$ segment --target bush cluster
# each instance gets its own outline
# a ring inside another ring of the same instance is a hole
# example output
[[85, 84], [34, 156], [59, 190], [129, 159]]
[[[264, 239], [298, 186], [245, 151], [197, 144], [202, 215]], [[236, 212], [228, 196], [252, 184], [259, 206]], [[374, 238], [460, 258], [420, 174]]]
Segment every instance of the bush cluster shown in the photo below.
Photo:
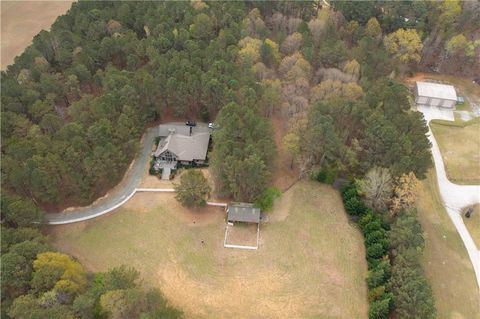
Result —
[[364, 241], [366, 249], [366, 257], [368, 265], [367, 285], [369, 291], [368, 296], [370, 305], [369, 310], [369, 319], [375, 319], [388, 318], [389, 314], [394, 308], [394, 300], [392, 292], [390, 290], [391, 268], [390, 259], [388, 255], [389, 243], [387, 233], [389, 229], [388, 224], [384, 223], [379, 216], [365, 206], [362, 201], [354, 184], [350, 184], [342, 189], [342, 196], [344, 205], [346, 210], [349, 215], [359, 218], [358, 223], [364, 237]]
[[337, 176], [337, 172], [334, 170], [330, 168], [326, 167], [322, 167], [320, 170], [313, 172], [311, 178], [319, 182], [329, 184], [333, 184]]
[[355, 184], [351, 183], [342, 188], [343, 203], [348, 214], [355, 217], [364, 237], [368, 267], [367, 285], [369, 291], [368, 296], [370, 305], [369, 314], [369, 319], [386, 319], [394, 311], [401, 318], [435, 318], [436, 312], [433, 294], [429, 284], [425, 277], [420, 260], [422, 256], [424, 245], [423, 231], [417, 219], [415, 210], [401, 211], [398, 217], [389, 222], [385, 222], [379, 215], [364, 205]]
[[278, 188], [274, 187], [269, 187], [259, 195], [255, 202], [255, 206], [261, 209], [263, 212], [271, 210], [273, 206], [275, 199], [280, 197], [282, 193]]

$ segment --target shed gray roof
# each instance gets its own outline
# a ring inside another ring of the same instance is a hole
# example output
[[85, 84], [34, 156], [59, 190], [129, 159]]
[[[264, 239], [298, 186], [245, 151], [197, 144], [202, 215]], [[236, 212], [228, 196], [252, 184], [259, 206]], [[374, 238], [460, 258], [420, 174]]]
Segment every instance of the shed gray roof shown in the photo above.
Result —
[[418, 81], [416, 82], [417, 88], [417, 92], [418, 96], [421, 96], [433, 98], [437, 98], [449, 100], [455, 100], [456, 102], [457, 97], [455, 89], [452, 85], [448, 85], [436, 83]]
[[248, 222], [253, 223], [260, 223], [260, 209], [253, 207], [253, 204], [243, 203], [234, 203], [228, 204], [227, 211], [228, 215], [227, 217], [228, 221]]
[[190, 136], [174, 132], [171, 132], [168, 136], [160, 141], [154, 156], [158, 157], [167, 150], [176, 155], [178, 160], [182, 161], [205, 160], [206, 158], [210, 136], [210, 132], [194, 133]]

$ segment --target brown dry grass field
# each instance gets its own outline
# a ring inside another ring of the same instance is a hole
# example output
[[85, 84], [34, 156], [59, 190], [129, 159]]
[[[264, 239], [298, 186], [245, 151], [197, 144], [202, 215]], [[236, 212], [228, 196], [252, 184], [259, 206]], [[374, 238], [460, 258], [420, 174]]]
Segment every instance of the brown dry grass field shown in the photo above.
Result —
[[480, 204], [476, 204], [478, 205], [474, 205], [474, 208], [470, 218], [466, 218], [464, 214], [462, 216], [465, 224], [475, 243], [478, 249], [479, 246], [480, 248]]
[[330, 187], [311, 182], [302, 181], [298, 183], [278, 200], [270, 215], [269, 222], [260, 226], [260, 246], [258, 251], [249, 251], [223, 248], [225, 214], [222, 209], [208, 207], [199, 211], [187, 210], [179, 205], [172, 194], [136, 194], [126, 205], [106, 216], [87, 222], [49, 228], [51, 240], [55, 247], [76, 257], [92, 271], [104, 271], [116, 265], [127, 264], [136, 267], [141, 273], [144, 284], [160, 287], [171, 302], [185, 311], [186, 318], [367, 318], [366, 262], [362, 236], [358, 230], [348, 222], [339, 193]]
[[236, 223], [232, 226], [228, 225], [228, 233], [226, 239], [226, 244], [234, 245], [253, 246], [257, 245], [257, 224]]
[[0, 1], [1, 13], [1, 69], [4, 70], [9, 65], [13, 63], [15, 57], [21, 54], [26, 47], [30, 45], [34, 36], [39, 33], [42, 29], [49, 30], [51, 25], [59, 15], [66, 13], [73, 1], [4, 1]]
[[417, 203], [419, 220], [424, 230], [426, 243], [426, 248], [424, 253], [423, 264], [427, 277], [433, 289], [438, 314], [436, 318], [451, 319], [480, 319], [480, 293], [477, 286], [473, 268], [462, 241], [441, 203], [434, 169], [430, 169], [426, 179], [422, 181], [419, 193], [419, 198]]
[[476, 121], [472, 121], [470, 125], [463, 127], [452, 126], [435, 123], [430, 124], [433, 133], [439, 145], [443, 160], [445, 165], [447, 176], [452, 182], [462, 184], [480, 184], [480, 122]]

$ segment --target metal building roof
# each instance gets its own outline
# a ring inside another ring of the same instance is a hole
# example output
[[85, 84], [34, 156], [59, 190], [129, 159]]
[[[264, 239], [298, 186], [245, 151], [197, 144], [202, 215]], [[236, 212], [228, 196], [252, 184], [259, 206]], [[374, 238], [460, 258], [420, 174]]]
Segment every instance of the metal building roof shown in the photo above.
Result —
[[428, 97], [433, 98], [437, 98], [449, 100], [457, 100], [457, 95], [455, 89], [452, 85], [448, 85], [436, 83], [420, 81], [416, 82], [417, 88], [417, 92], [418, 96]]
[[260, 223], [260, 209], [253, 207], [253, 204], [243, 203], [230, 203], [227, 208], [228, 217], [228, 221], [248, 222], [255, 223]]

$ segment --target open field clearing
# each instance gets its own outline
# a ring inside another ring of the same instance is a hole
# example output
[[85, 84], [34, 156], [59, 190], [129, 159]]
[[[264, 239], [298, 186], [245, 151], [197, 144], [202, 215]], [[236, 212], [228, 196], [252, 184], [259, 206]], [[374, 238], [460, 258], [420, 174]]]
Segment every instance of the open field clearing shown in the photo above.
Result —
[[472, 213], [470, 218], [466, 218], [464, 214], [462, 215], [463, 219], [463, 220], [477, 247], [478, 249], [480, 246], [480, 204], [476, 204], [478, 205], [475, 205]]
[[185, 311], [187, 318], [367, 318], [366, 266], [363, 240], [359, 231], [349, 224], [338, 193], [330, 187], [311, 182], [300, 182], [288, 191], [275, 205], [270, 217], [270, 222], [260, 226], [260, 246], [258, 252], [223, 248], [225, 225], [225, 214], [222, 209], [209, 207], [197, 212], [182, 208], [176, 201], [173, 194], [137, 194], [122, 208], [106, 216], [87, 222], [50, 228], [51, 239], [55, 247], [76, 257], [92, 271], [103, 271], [115, 265], [126, 264], [136, 267], [141, 273], [145, 286], [154, 285], [160, 287], [170, 301]]
[[424, 254], [424, 261], [423, 265], [428, 279], [433, 289], [438, 314], [437, 318], [455, 319], [480, 318], [480, 296], [473, 269], [465, 248], [449, 217], [442, 206], [435, 175], [435, 171], [431, 169], [427, 177], [421, 184], [418, 202], [418, 218], [421, 223], [425, 233], [426, 246]]
[[430, 126], [439, 145], [448, 177], [452, 182], [460, 184], [480, 184], [480, 121], [472, 121], [472, 124], [462, 127], [443, 125], [436, 123], [431, 123]]
[[71, 6], [72, 1], [0, 1], [1, 9], [1, 69], [4, 70], [8, 65], [12, 64], [15, 57], [23, 52], [26, 47], [31, 44], [34, 36], [39, 33], [42, 29], [49, 30], [51, 25], [59, 15], [65, 14]]

